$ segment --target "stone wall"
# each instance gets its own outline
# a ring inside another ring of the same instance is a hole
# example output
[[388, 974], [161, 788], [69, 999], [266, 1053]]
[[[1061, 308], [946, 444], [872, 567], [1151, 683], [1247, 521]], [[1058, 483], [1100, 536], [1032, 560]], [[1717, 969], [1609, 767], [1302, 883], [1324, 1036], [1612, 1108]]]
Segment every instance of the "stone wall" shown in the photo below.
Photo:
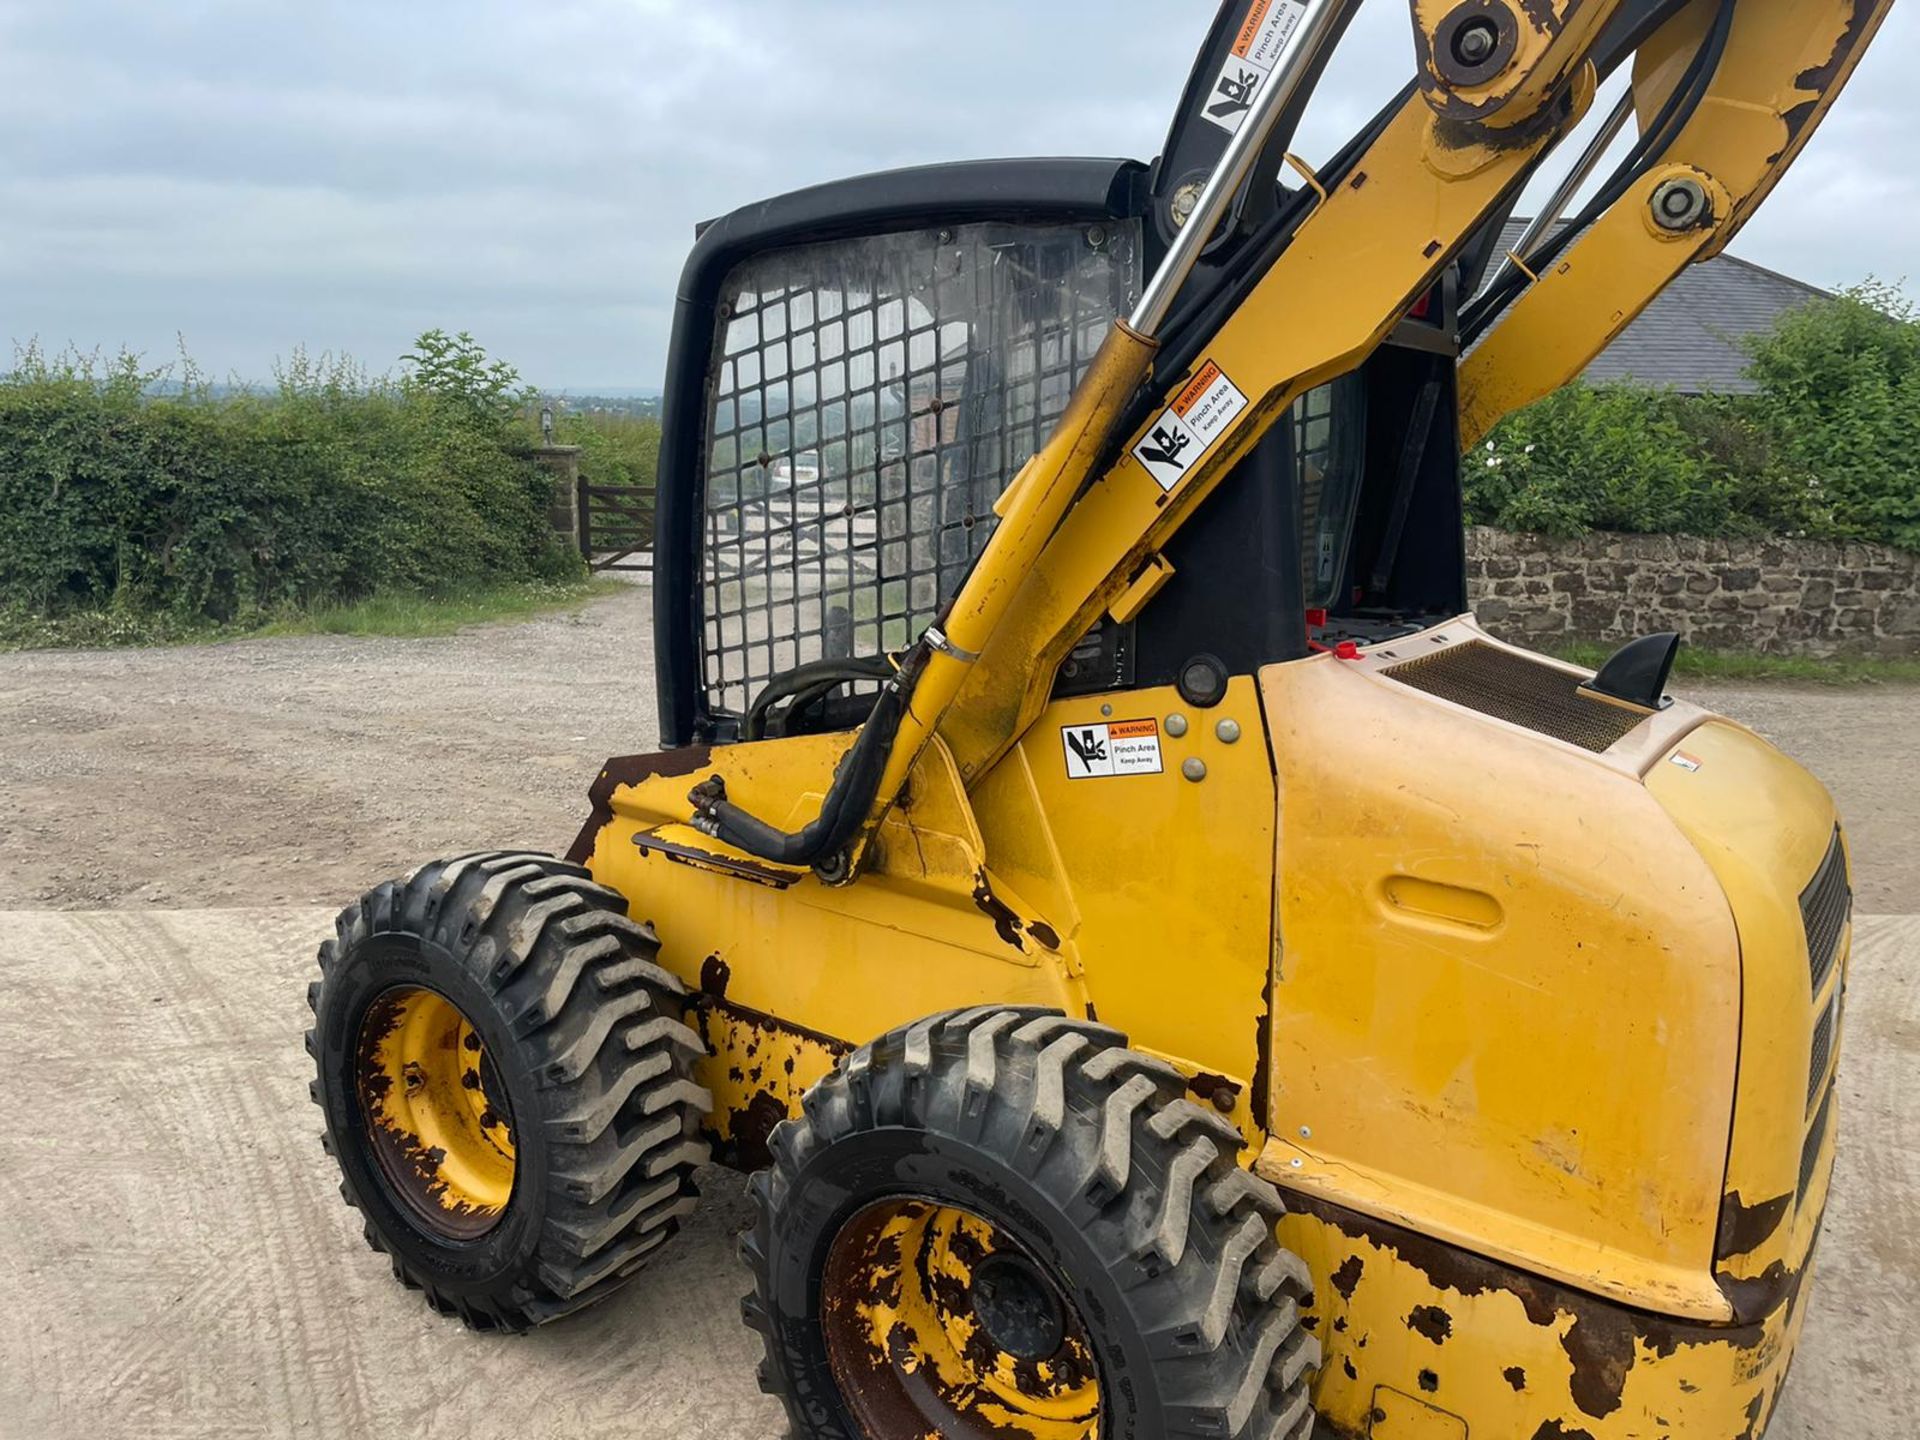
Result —
[[1899, 658], [1920, 655], [1920, 556], [1880, 546], [1791, 540], [1733, 540], [1596, 533], [1571, 541], [1474, 527], [1466, 537], [1469, 593], [1480, 619], [1497, 635], [1534, 646], [1573, 641], [1614, 643], [1655, 631], [1674, 631], [1703, 648], [1823, 657], [1842, 654]]

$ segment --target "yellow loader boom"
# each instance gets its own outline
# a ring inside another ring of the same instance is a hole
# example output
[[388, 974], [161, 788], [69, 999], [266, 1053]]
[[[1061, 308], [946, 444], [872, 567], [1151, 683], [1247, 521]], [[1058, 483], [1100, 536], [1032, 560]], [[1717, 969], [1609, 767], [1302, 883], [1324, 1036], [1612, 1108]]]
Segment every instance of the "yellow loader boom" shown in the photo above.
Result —
[[[323, 952], [309, 1049], [345, 1191], [401, 1277], [474, 1327], [520, 1329], [581, 1309], [629, 1282], [697, 1201], [691, 1174], [710, 1155], [753, 1174], [746, 1319], [766, 1341], [761, 1377], [803, 1440], [1519, 1437], [1523, 1440], [1757, 1440], [1777, 1404], [1801, 1325], [1839, 1125], [1833, 1091], [1851, 943], [1848, 845], [1827, 791], [1752, 733], [1664, 693], [1677, 640], [1641, 636], [1595, 673], [1497, 642], [1473, 621], [1465, 589], [1459, 455], [1502, 415], [1573, 377], [1682, 267], [1720, 250], [1801, 150], [1887, 12], [1879, 0], [1415, 0], [1416, 75], [1341, 151], [1310, 164], [1291, 136], [1358, 0], [1227, 0], [1212, 26], [1159, 159], [980, 161], [859, 178], [751, 205], [702, 228], [678, 296], [661, 451], [654, 598], [662, 750], [607, 761], [570, 855], [478, 854], [426, 866], [350, 906]], [[1493, 252], [1518, 196], [1573, 136], [1581, 158], [1510, 257]], [[1600, 86], [1630, 67], [1627, 98], [1589, 119]], [[1605, 176], [1608, 143], [1637, 118], [1638, 139]]]

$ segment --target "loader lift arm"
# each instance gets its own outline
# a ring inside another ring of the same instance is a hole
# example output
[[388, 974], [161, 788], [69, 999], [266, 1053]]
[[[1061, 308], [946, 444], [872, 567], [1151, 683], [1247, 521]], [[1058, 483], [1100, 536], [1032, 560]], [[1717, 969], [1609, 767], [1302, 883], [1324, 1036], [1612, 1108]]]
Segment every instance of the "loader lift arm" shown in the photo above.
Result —
[[[1522, 7], [1499, 0], [1413, 0], [1418, 80], [1271, 217], [1246, 202], [1250, 180], [1269, 179], [1310, 86], [1356, 7], [1356, 0], [1307, 0], [1288, 43], [1131, 317], [1116, 324], [1047, 444], [1023, 468], [994, 507], [1001, 520], [959, 594], [902, 660], [829, 787], [818, 821], [788, 835], [735, 808], [718, 788], [694, 791], [695, 826], [733, 847], [839, 881], [857, 877], [866, 845], [936, 733], [969, 783], [985, 774], [1047, 704], [1054, 672], [1074, 644], [1156, 561], [1162, 546], [1301, 394], [1362, 362], [1458, 259], [1498, 228], [1544, 157], [1581, 122], [1600, 80], [1630, 59], [1643, 140], [1575, 224], [1514, 264], [1467, 319], [1488, 338], [1461, 366], [1463, 442], [1472, 444], [1502, 415], [1571, 379], [1688, 263], [1719, 252], [1800, 151], [1865, 50], [1892, 0], [1565, 0]], [[1201, 266], [1202, 252], [1231, 242], [1229, 261]], [[1205, 425], [1174, 423], [1199, 405]]]
[[[1503, 417], [1575, 379], [1684, 268], [1722, 252], [1800, 153], [1855, 68], [1891, 6], [1891, 0], [1866, 0], [1808, 7], [1726, 0], [1693, 0], [1641, 45], [1633, 57], [1632, 100], [1651, 148], [1636, 173], [1622, 173], [1582, 212], [1512, 269], [1467, 316], [1465, 339], [1486, 338], [1460, 365], [1462, 443], [1471, 448]], [[1659, 116], [1683, 94], [1695, 61], [1711, 62], [1698, 71], [1699, 98], [1661, 132]]]

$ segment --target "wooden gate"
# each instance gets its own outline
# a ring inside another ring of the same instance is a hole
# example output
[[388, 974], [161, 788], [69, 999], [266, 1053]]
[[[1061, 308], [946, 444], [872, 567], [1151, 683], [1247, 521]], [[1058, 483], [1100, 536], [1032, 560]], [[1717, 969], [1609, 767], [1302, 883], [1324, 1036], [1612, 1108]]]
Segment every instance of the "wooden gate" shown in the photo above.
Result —
[[654, 491], [649, 488], [590, 484], [584, 477], [578, 483], [578, 536], [580, 549], [591, 570], [598, 572], [614, 571], [651, 572], [655, 524]]

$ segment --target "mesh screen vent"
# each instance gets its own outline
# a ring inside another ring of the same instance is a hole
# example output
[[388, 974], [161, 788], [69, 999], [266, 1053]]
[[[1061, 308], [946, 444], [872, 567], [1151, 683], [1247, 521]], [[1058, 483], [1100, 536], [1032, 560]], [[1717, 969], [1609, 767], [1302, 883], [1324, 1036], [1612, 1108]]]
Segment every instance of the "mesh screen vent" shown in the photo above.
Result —
[[874, 655], [909, 643], [961, 585], [994, 528], [994, 500], [1046, 437], [1117, 315], [1126, 313], [1139, 286], [1139, 224], [1105, 226], [980, 224], [833, 241], [772, 251], [743, 262], [729, 277], [710, 375], [702, 606], [707, 689], [713, 708], [738, 714], [773, 676], [823, 656]]
[[1599, 753], [1608, 749], [1647, 718], [1643, 712], [1586, 696], [1578, 690], [1581, 677], [1476, 639], [1385, 668], [1383, 675], [1450, 702]]

